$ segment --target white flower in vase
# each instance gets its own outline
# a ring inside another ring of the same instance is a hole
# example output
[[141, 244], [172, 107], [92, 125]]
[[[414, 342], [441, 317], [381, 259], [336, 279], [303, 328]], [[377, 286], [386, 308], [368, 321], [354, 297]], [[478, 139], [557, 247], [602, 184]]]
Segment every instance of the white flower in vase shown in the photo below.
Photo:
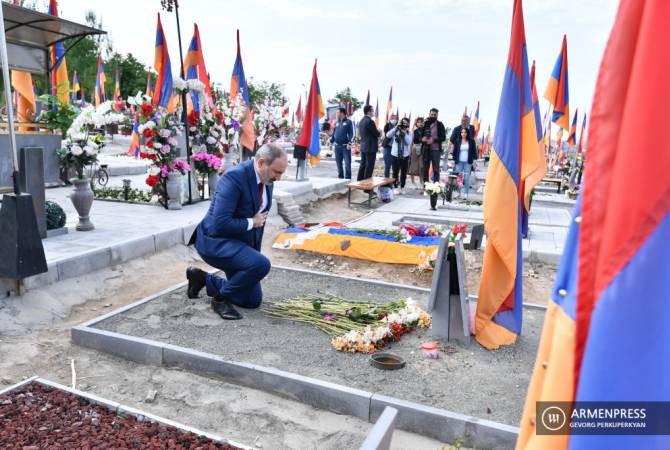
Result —
[[81, 146], [75, 144], [70, 147], [70, 153], [74, 156], [79, 156], [83, 154], [83, 150]]
[[83, 149], [86, 154], [89, 155], [93, 155], [97, 154], [97, 149], [90, 145], [86, 145]]
[[173, 80], [173, 87], [175, 90], [182, 91], [186, 89], [187, 87], [187, 82], [183, 79], [179, 77], [178, 77]]
[[149, 175], [155, 176], [159, 175], [161, 171], [159, 167], [155, 165], [151, 165], [149, 168]]
[[213, 145], [214, 144], [218, 141], [217, 140], [211, 136], [208, 136], [206, 139], [207, 144]]

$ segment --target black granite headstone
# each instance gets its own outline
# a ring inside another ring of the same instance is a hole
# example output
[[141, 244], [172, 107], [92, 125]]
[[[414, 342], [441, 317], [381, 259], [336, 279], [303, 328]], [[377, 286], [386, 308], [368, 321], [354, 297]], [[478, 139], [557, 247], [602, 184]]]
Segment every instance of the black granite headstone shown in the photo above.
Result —
[[44, 149], [41, 147], [25, 147], [20, 149], [19, 156], [19, 179], [21, 190], [32, 195], [36, 219], [39, 232], [41, 238], [46, 238], [47, 234], [46, 223], [45, 200], [44, 173], [44, 162], [43, 157]]

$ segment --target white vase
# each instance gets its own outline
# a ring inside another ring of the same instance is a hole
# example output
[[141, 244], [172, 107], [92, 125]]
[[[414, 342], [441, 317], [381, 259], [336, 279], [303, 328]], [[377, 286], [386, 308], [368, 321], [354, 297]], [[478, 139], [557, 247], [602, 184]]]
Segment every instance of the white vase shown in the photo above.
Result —
[[218, 173], [216, 172], [214, 173], [210, 173], [208, 176], [208, 186], [209, 198], [212, 199], [216, 190], [216, 187], [220, 177]]
[[182, 174], [177, 171], [173, 171], [168, 173], [167, 189], [168, 201], [168, 209], [173, 210], [177, 210], [182, 209], [181, 199], [182, 187]]

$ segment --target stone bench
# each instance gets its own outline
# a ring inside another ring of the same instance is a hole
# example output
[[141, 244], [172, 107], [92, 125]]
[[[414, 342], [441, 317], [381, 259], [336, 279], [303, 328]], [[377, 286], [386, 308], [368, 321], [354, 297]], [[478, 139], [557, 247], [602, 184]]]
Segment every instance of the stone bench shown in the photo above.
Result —
[[541, 180], [544, 183], [552, 184], [556, 184], [557, 186], [557, 193], [561, 194], [562, 180], [559, 178], [552, 178], [546, 177]]
[[352, 190], [361, 190], [368, 193], [368, 200], [359, 204], [367, 203], [368, 208], [371, 208], [371, 201], [377, 196], [374, 190], [377, 188], [391, 185], [395, 182], [395, 178], [377, 177], [372, 177], [370, 178], [350, 183], [345, 186], [348, 188], [348, 206], [350, 207], [352, 203], [351, 200], [351, 196]]

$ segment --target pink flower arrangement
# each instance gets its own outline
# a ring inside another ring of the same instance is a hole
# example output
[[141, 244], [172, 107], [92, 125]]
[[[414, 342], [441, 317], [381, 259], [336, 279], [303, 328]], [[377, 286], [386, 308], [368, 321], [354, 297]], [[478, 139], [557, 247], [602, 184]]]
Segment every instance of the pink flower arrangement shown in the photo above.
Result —
[[193, 158], [194, 164], [196, 171], [202, 174], [209, 174], [218, 172], [222, 164], [222, 160], [217, 156], [213, 154], [202, 152], [193, 154]]

